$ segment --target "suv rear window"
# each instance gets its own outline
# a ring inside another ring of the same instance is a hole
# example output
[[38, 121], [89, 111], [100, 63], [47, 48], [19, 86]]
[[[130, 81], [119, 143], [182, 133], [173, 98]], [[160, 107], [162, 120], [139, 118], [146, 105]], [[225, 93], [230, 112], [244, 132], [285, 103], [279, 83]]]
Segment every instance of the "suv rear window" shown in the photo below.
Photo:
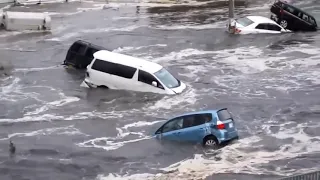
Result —
[[217, 112], [218, 117], [221, 121], [225, 120], [232, 119], [232, 117], [230, 113], [229, 113], [227, 109], [224, 109]]
[[240, 18], [235, 21], [245, 27], [250, 25], [250, 24], [254, 23], [254, 22], [246, 17], [242, 17], [244, 18]]

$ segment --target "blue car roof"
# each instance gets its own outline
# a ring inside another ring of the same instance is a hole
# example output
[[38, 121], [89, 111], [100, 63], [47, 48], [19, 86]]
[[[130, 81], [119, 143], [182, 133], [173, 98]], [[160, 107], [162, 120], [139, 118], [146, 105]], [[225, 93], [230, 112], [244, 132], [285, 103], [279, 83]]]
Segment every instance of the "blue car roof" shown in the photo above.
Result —
[[197, 111], [181, 114], [176, 116], [169, 119], [169, 120], [177, 117], [188, 115], [199, 114], [212, 113], [216, 113], [216, 112], [224, 109], [228, 109], [226, 108], [220, 108], [222, 109], [207, 110], [201, 111]]

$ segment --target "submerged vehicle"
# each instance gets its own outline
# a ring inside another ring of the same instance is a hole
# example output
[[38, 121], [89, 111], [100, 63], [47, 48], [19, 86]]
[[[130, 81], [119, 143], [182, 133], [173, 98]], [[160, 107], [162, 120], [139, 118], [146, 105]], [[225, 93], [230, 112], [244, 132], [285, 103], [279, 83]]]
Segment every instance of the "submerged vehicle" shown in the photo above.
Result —
[[91, 62], [87, 67], [85, 78], [81, 85], [83, 87], [93, 88], [98, 87], [103, 87], [111, 89], [117, 89], [137, 91], [158, 93], [163, 94], [177, 94], [181, 93], [185, 88], [186, 90], [186, 85], [178, 79], [173, 76], [169, 71], [160, 65], [156, 63], [142, 59], [105, 50], [100, 50], [93, 54], [94, 59]]
[[93, 59], [93, 54], [98, 51], [101, 50], [106, 49], [106, 48], [81, 40], [77, 40], [71, 45], [68, 51], [65, 59], [63, 65], [69, 66], [73, 67], [77, 69], [86, 69], [86, 67], [90, 64]]
[[293, 31], [317, 31], [318, 27], [315, 18], [311, 15], [300, 9], [284, 1], [278, 0], [276, 0], [273, 4], [270, 9], [271, 13], [271, 19], [278, 23], [280, 25], [284, 28]]
[[[236, 34], [251, 34], [264, 33], [277, 34], [281, 33], [290, 32], [290, 30], [287, 30], [282, 27], [274, 21], [265, 17], [261, 16], [246, 16], [233, 20], [231, 24], [233, 29], [231, 33]], [[228, 27], [229, 33], [230, 31], [230, 27]]]
[[194, 112], [181, 115], [173, 118], [164, 123], [154, 134], [157, 139], [175, 141], [182, 141], [186, 142], [199, 143], [204, 146], [217, 147], [222, 143], [229, 142], [235, 139], [238, 139], [238, 132], [235, 126], [234, 120], [227, 108], [216, 110], [211, 110]]

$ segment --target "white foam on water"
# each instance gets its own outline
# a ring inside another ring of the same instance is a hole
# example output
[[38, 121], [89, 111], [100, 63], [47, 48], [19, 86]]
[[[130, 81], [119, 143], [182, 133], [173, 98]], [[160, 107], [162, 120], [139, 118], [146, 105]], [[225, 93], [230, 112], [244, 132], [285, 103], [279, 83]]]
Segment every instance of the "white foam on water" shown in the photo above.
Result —
[[45, 114], [41, 115], [27, 116], [25, 116], [21, 118], [13, 119], [3, 118], [5, 119], [0, 119], [0, 123], [9, 123], [7, 122], [11, 123], [24, 122], [28, 122], [45, 121], [60, 120], [64, 120], [64, 117], [60, 115], [50, 114]]
[[123, 127], [123, 129], [127, 129], [131, 127], [138, 127], [149, 126], [155, 124], [159, 122], [163, 122], [161, 121], [155, 121], [149, 122], [143, 121], [139, 121], [137, 122], [133, 122], [135, 123], [128, 124]]
[[[206, 60], [207, 59], [200, 58], [202, 59], [188, 59], [188, 57], [193, 56], [197, 57], [198, 56], [212, 54], [213, 56], [215, 52], [213, 51], [205, 51], [196, 49], [188, 48], [189, 49], [185, 49], [178, 51], [174, 51], [159, 57], [154, 57], [151, 55], [148, 56], [150, 57], [145, 57], [145, 59], [149, 59], [151, 61], [158, 63], [162, 65], [168, 66], [173, 64], [173, 61], [178, 61], [180, 62], [174, 62], [174, 65], [186, 63], [185, 59], [186, 60], [187, 59], [193, 63], [197, 62], [202, 62]], [[191, 64], [190, 62], [187, 64]], [[179, 61], [181, 60], [181, 62]]]
[[[67, 116], [52, 114], [44, 114], [40, 115], [36, 113], [39, 112], [39, 113], [49, 110], [45, 107], [43, 111], [40, 107], [40, 109], [36, 109], [36, 110], [31, 112], [27, 112], [24, 116], [25, 117], [15, 119], [3, 118], [5, 119], [0, 119], [0, 123], [5, 123], [10, 122], [8, 123], [27, 122], [47, 121], [59, 120], [64, 121], [82, 120], [90, 118], [100, 118], [105, 119], [116, 118], [120, 118], [123, 116], [121, 111], [98, 112], [92, 111], [94, 112], [82, 112]], [[127, 112], [128, 111], [124, 112], [127, 113]]]
[[[2, 86], [1, 89], [1, 96], [2, 94], [1, 98], [2, 97], [1, 99], [3, 99], [3, 96], [12, 92], [12, 88], [13, 90], [17, 85], [20, 80], [20, 78], [14, 78], [11, 84], [10, 84], [6, 86]], [[9, 78], [6, 79], [9, 80]], [[11, 76], [10, 78], [12, 78]]]
[[77, 97], [67, 97], [63, 95], [64, 96], [63, 99], [51, 102], [48, 102], [43, 105], [38, 105], [41, 106], [33, 111], [29, 112], [28, 111], [25, 115], [25, 116], [36, 115], [46, 111], [55, 107], [63, 106], [70, 103], [75, 102], [81, 100]]
[[122, 113], [123, 114], [126, 112], [118, 111], [113, 111], [101, 112], [93, 111], [91, 112], [82, 112], [72, 115], [68, 117], [65, 117], [64, 120], [68, 120], [83, 119], [94, 118], [98, 118], [96, 117], [103, 119], [117, 118], [121, 118], [123, 117]]
[[124, 53], [133, 51], [147, 48], [154, 47], [167, 47], [167, 45], [165, 44], [155, 44], [153, 45], [144, 46], [134, 47], [129, 46], [127, 47], [120, 47], [116, 49], [113, 50], [113, 52], [120, 53]]
[[48, 105], [55, 106], [63, 106], [69, 103], [78, 101], [81, 100], [77, 97], [67, 97], [63, 95], [64, 97], [64, 99], [59, 100], [48, 103]]
[[60, 135], [85, 135], [78, 129], [73, 126], [75, 125], [71, 125], [71, 126], [60, 127], [52, 128], [48, 128], [32, 131], [28, 132], [24, 132], [9, 134], [7, 138], [4, 138], [0, 139], [0, 141], [5, 140], [7, 140], [20, 137], [24, 137], [41, 136], [48, 136], [53, 134]]
[[252, 74], [254, 73], [261, 72], [270, 68], [267, 64], [268, 63], [276, 61], [280, 61], [284, 59], [286, 59], [286, 57], [267, 57], [263, 54], [263, 50], [255, 47], [239, 47], [241, 48], [231, 49], [227, 49], [214, 52], [217, 54], [212, 58], [215, 60], [223, 63], [227, 65], [226, 67], [230, 66], [231, 67], [242, 72], [244, 74]]
[[[38, 3], [40, 1], [38, 0], [18, 0], [17, 2], [21, 4], [22, 5], [26, 6], [27, 5], [33, 5]], [[59, 3], [63, 3], [66, 1], [64, 0], [41, 0], [41, 4], [48, 4]], [[80, 0], [68, 0], [68, 2], [78, 2], [82, 0]]]
[[144, 26], [132, 25], [133, 26], [129, 26], [120, 28], [113, 27], [105, 28], [87, 29], [78, 30], [77, 32], [73, 32], [67, 33], [59, 37], [51, 38], [46, 40], [53, 41], [65, 41], [74, 37], [81, 36], [83, 34], [98, 33], [107, 32], [116, 31], [120, 31], [129, 32], [141, 27], [145, 27]]
[[[145, 140], [151, 139], [153, 137], [144, 134], [143, 131], [137, 132], [133, 132], [128, 130], [128, 128], [135, 127], [140, 127], [149, 126], [162, 121], [145, 122], [147, 121], [140, 121], [138, 122], [134, 122], [130, 124], [128, 124], [120, 128], [115, 128], [118, 132], [117, 136], [115, 137], [102, 137], [91, 139], [81, 143], [76, 144], [81, 147], [87, 147], [100, 148], [108, 151], [113, 150], [115, 150], [129, 143], [132, 143], [140, 141]], [[139, 136], [139, 138], [128, 140], [122, 141], [118, 141], [128, 136], [130, 135], [135, 135]], [[102, 142], [106, 145], [102, 145], [96, 144]]]
[[197, 24], [191, 25], [193, 24], [187, 25], [163, 25], [151, 26], [150, 28], [156, 29], [169, 30], [180, 30], [191, 29], [198, 30], [215, 29], [225, 29], [225, 22], [220, 22], [222, 21], [214, 23], [208, 24]]
[[[293, 170], [286, 170], [279, 168], [279, 171], [263, 169], [260, 165], [267, 164], [273, 161], [291, 159], [307, 153], [317, 152], [320, 145], [319, 141], [311, 143], [311, 138], [305, 135], [303, 136], [296, 136], [292, 135], [291, 137], [304, 140], [300, 142], [295, 142], [290, 145], [284, 145], [280, 147], [280, 150], [271, 152], [263, 150], [263, 148], [258, 148], [258, 150], [252, 152], [244, 150], [252, 148], [254, 143], [261, 141], [261, 138], [256, 136], [241, 139], [236, 143], [225, 147], [214, 157], [206, 157], [201, 154], [195, 154], [194, 158], [183, 160], [160, 170], [166, 171], [172, 173], [144, 174], [137, 174], [120, 176], [114, 173], [105, 176], [99, 175], [97, 179], [102, 180], [106, 180], [115, 177], [122, 180], [137, 180], [142, 177], [147, 180], [152, 179], [198, 179], [206, 177], [216, 173], [237, 173], [260, 174], [289, 175], [287, 174], [293, 172]], [[291, 132], [283, 131], [275, 137], [288, 135]], [[217, 155], [222, 160], [216, 160]]]
[[138, 16], [126, 16], [112, 17], [113, 20], [124, 20], [139, 19], [146, 19], [150, 17], [149, 15], [140, 15]]
[[[73, 120], [93, 118], [103, 118], [101, 119], [117, 118], [121, 117], [124, 112], [118, 111], [98, 112], [94, 111], [90, 112], [81, 112], [74, 114], [70, 115], [54, 114], [43, 114], [47, 111], [53, 109], [62, 108], [71, 104], [72, 105], [76, 102], [80, 101], [80, 98], [66, 95], [60, 90], [52, 87], [36, 85], [30, 85], [25, 87], [20, 84], [20, 79], [18, 78], [8, 77], [4, 79], [10, 82], [0, 88], [0, 101], [10, 101], [15, 103], [24, 101], [32, 99], [37, 101], [37, 103], [27, 106], [23, 109], [24, 115], [23, 117], [14, 119], [10, 118], [6, 118], [0, 119], [0, 123], [4, 123], [9, 122], [9, 123], [24, 122], [47, 121], [58, 120]], [[52, 96], [56, 97], [53, 101], [49, 101], [39, 93], [35, 92], [26, 92], [25, 89], [30, 89], [30, 88], [34, 89], [38, 89], [38, 88], [43, 90], [47, 89], [51, 91]], [[18, 69], [24, 72], [31, 71], [30, 69]], [[46, 70], [44, 69], [38, 69], [36, 68], [31, 70], [33, 71]]]
[[11, 77], [7, 80], [11, 80], [11, 82], [1, 87], [0, 88], [0, 100], [3, 101], [17, 102], [25, 100], [29, 98], [33, 98], [37, 100], [39, 100], [36, 98], [37, 94], [38, 93], [32, 92], [28, 92], [28, 93], [23, 91], [23, 87], [18, 83], [22, 80], [20, 78], [16, 77]]
[[182, 67], [188, 72], [186, 73], [179, 73], [180, 76], [184, 76], [189, 78], [187, 79], [192, 79], [194, 81], [199, 81], [199, 79], [202, 78], [198, 75], [201, 73], [203, 73], [209, 71], [207, 67], [202, 65], [190, 65]]
[[98, 175], [96, 179], [97, 180], [143, 180], [141, 179], [146, 180], [153, 179], [154, 175], [146, 173], [132, 175], [130, 176], [121, 176], [117, 174], [113, 173], [110, 173], [110, 174], [106, 176], [102, 175]]
[[60, 66], [55, 65], [55, 66], [44, 67], [40, 67], [26, 68], [17, 68], [12, 71], [16, 72], [36, 72], [55, 69], [59, 69], [62, 67]]
[[161, 111], [165, 109], [168, 110], [173, 108], [175, 107], [179, 107], [179, 109], [183, 109], [185, 110], [189, 109], [192, 105], [194, 105], [197, 100], [198, 95], [195, 89], [191, 88], [193, 87], [187, 84], [189, 83], [186, 83], [187, 87], [186, 89], [183, 93], [172, 96], [167, 96], [160, 100], [156, 102], [152, 105], [148, 105], [143, 108], [143, 109], [151, 115], [157, 114], [160, 110]]

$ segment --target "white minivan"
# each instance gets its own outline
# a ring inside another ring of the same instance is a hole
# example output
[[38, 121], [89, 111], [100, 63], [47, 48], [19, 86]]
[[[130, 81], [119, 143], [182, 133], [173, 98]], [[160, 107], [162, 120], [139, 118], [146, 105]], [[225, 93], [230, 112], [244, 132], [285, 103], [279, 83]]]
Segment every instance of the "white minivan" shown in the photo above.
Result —
[[169, 72], [163, 67], [159, 64], [138, 58], [109, 51], [105, 50], [101, 50], [94, 53], [93, 56], [94, 58], [91, 63], [87, 66], [87, 70], [85, 78], [81, 85], [83, 87], [105, 87], [111, 89], [119, 89], [136, 91], [157, 93], [164, 94], [177, 94], [182, 92], [186, 87], [184, 83], [177, 79]]

